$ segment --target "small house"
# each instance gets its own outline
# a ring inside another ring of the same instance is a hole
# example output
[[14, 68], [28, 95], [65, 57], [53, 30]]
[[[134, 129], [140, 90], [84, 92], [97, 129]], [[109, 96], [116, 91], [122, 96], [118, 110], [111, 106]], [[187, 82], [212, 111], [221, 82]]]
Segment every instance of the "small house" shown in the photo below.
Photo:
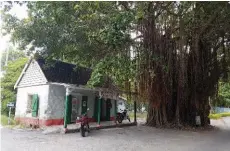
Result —
[[86, 85], [91, 76], [92, 70], [71, 64], [55, 60], [47, 62], [46, 60], [39, 58], [41, 59], [30, 59], [28, 63], [25, 66], [20, 76], [15, 85], [15, 89], [17, 89], [15, 120], [28, 125], [35, 125], [44, 126], [68, 124], [76, 122], [77, 117], [87, 112], [88, 107], [89, 108], [88, 115], [91, 122], [106, 121], [114, 120], [116, 113], [116, 101], [118, 97], [118, 93], [115, 91], [111, 92], [108, 88], [98, 88], [93, 89], [86, 87]]

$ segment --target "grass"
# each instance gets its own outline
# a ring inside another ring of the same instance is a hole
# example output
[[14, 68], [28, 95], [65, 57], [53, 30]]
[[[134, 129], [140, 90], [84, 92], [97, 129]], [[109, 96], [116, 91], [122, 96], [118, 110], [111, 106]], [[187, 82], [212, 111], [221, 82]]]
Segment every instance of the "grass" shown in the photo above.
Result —
[[[136, 117], [139, 118], [146, 118], [147, 116], [147, 112], [143, 112], [145, 113], [136, 113]], [[129, 116], [132, 120], [134, 118], [134, 114], [135, 113], [131, 112], [130, 111]]]
[[230, 112], [225, 113], [211, 114], [210, 113], [209, 118], [212, 119], [216, 120], [221, 118], [222, 117], [226, 117], [230, 116]]
[[[224, 113], [212, 114], [209, 115], [209, 118], [212, 119], [216, 120], [221, 118], [222, 117], [226, 117], [230, 116], [230, 112], [226, 112], [228, 113]], [[137, 118], [146, 118], [147, 116], [147, 112], [143, 112], [145, 113], [137, 113]], [[134, 117], [134, 113], [132, 112], [130, 112], [129, 115], [132, 120]]]
[[14, 117], [11, 117], [10, 121], [10, 125], [8, 125], [8, 116], [4, 115], [1, 115], [1, 125], [9, 128], [15, 128], [16, 127], [22, 129], [26, 128], [26, 126], [21, 124], [20, 124], [14, 120]]
[[[8, 125], [8, 116], [4, 115], [1, 115], [1, 125], [6, 126], [4, 125]], [[16, 125], [16, 122], [12, 116], [10, 119], [10, 125]]]

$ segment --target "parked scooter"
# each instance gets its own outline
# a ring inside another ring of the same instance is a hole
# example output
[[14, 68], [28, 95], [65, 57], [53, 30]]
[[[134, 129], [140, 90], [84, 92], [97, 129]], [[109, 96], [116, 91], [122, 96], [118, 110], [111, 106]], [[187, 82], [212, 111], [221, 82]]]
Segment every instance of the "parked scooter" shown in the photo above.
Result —
[[[82, 137], [88, 136], [89, 131], [90, 133], [89, 121], [87, 113], [86, 111], [86, 113], [81, 116], [83, 117], [77, 117], [77, 119], [80, 123], [80, 133]], [[88, 107], [87, 111], [90, 109]]]
[[122, 121], [127, 119], [128, 121], [129, 119], [129, 123], [130, 121], [131, 123], [130, 118], [128, 114], [126, 109], [122, 110], [120, 108], [120, 112], [117, 113], [116, 120], [120, 123], [122, 123]]

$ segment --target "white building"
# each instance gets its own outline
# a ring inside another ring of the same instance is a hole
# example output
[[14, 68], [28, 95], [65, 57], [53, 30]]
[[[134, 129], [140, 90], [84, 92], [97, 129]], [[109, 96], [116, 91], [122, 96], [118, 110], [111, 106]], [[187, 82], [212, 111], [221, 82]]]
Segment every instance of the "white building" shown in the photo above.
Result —
[[[64, 124], [64, 120], [66, 125], [76, 121], [77, 116], [81, 115], [87, 111], [87, 108], [89, 108], [88, 115], [91, 121], [99, 122], [102, 121], [114, 120], [117, 111], [116, 105], [116, 101], [118, 97], [118, 92], [111, 92], [106, 96], [105, 89], [90, 89], [85, 87], [85, 86], [90, 78], [91, 73], [91, 69], [80, 67], [76, 67], [75, 65], [66, 63], [59, 61], [53, 61], [52, 63], [48, 63], [43, 59], [31, 59], [25, 66], [20, 76], [15, 85], [17, 92], [15, 119], [20, 122], [29, 125], [37, 125], [41, 126], [58, 125]], [[102, 99], [99, 99], [99, 94], [103, 94]]]

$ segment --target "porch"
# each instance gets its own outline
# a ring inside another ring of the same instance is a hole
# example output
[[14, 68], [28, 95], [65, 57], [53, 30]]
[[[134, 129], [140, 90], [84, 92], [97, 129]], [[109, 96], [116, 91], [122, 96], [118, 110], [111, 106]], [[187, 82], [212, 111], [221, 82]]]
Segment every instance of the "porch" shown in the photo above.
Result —
[[[127, 123], [125, 120], [123, 124], [117, 124], [116, 122], [117, 106], [117, 101], [119, 98], [119, 91], [115, 90], [116, 89], [101, 88], [97, 88], [93, 89], [82, 86], [78, 86], [70, 85], [65, 84], [66, 92], [65, 106], [64, 119], [64, 132], [72, 131], [76, 131], [80, 128], [75, 124], [76, 120], [76, 115], [78, 116], [86, 113], [87, 112], [87, 108], [89, 108], [89, 112], [87, 113], [92, 126], [90, 127], [93, 129], [103, 128], [110, 127], [119, 127], [123, 125], [136, 125], [136, 103], [134, 100], [134, 123]], [[76, 107], [75, 106], [72, 102], [79, 102], [76, 111], [72, 110]], [[91, 97], [88, 97], [84, 94], [89, 93]], [[74, 101], [73, 96], [77, 99]]]
[[[102, 121], [99, 127], [97, 122], [93, 122], [89, 124], [90, 126], [90, 130], [96, 130], [110, 128], [120, 127], [131, 126], [135, 126], [136, 124], [135, 122], [123, 121], [122, 124], [115, 123], [114, 121], [104, 121], [103, 123]], [[67, 133], [78, 132], [80, 131], [80, 124], [70, 124], [69, 126], [68, 124], [68, 129]]]
[[[135, 122], [130, 122], [127, 120], [126, 120], [121, 123], [123, 124], [116, 123], [113, 121], [104, 121], [100, 123], [100, 125], [99, 127], [97, 122], [91, 122], [89, 123], [90, 127], [90, 130], [95, 130], [111, 128], [122, 127], [131, 126], [135, 126], [138, 124]], [[79, 132], [80, 130], [80, 124], [71, 123], [73, 124], [68, 124], [68, 131], [65, 131], [65, 129], [62, 125], [58, 125], [43, 127], [43, 132], [42, 132], [43, 134], [60, 133], [72, 133]]]

